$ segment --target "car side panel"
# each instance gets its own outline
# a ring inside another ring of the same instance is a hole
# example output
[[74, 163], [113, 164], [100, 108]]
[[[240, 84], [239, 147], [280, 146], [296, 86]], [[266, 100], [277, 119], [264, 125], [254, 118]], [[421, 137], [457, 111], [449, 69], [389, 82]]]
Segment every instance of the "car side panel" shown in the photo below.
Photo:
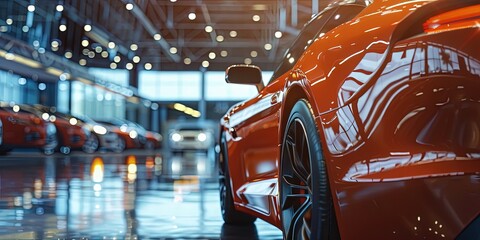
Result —
[[278, 140], [279, 112], [282, 95], [283, 84], [279, 80], [271, 83], [259, 93], [258, 97], [242, 104], [232, 110], [226, 119], [224, 119], [228, 152], [228, 161], [231, 179], [233, 195], [236, 206], [239, 210], [247, 211], [274, 224], [278, 224], [278, 215], [276, 211], [276, 200], [274, 199], [277, 194], [276, 184], [278, 175], [279, 145]]

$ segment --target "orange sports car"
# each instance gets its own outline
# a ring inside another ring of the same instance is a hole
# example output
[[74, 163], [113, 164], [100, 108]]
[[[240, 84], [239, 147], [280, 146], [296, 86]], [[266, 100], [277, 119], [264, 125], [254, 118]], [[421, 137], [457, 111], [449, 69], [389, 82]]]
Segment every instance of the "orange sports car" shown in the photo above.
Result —
[[250, 65], [238, 65], [229, 67], [226, 72], [226, 82], [255, 85], [259, 91], [257, 96], [233, 106], [221, 120], [220, 149], [219, 153], [221, 210], [225, 222], [232, 224], [245, 224], [261, 218], [282, 230], [286, 239], [479, 239], [480, 229], [480, 0], [390, 0], [386, 1], [348, 1], [332, 4], [309, 21], [289, 49], [266, 86], [262, 82], [260, 68]]
[[2, 127], [1, 134], [2, 139], [0, 143], [0, 155], [6, 154], [15, 148], [39, 148], [46, 154], [52, 154], [57, 146], [58, 144], [56, 133], [57, 129], [53, 124], [42, 119], [28, 108], [25, 105], [11, 104], [0, 102], [0, 119]]

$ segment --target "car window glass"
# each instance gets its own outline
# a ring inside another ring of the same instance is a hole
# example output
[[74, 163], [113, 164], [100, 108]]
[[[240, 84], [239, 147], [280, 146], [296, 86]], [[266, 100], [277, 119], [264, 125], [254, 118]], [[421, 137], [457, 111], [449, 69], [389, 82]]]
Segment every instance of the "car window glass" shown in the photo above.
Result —
[[292, 68], [308, 46], [312, 43], [315, 37], [320, 36], [356, 16], [360, 11], [364, 9], [364, 6], [358, 5], [346, 5], [338, 8], [331, 9], [319, 15], [313, 20], [306, 25], [290, 49], [288, 49], [284, 57], [271, 78], [270, 82], [277, 78]]
[[320, 36], [324, 34], [343, 23], [344, 23], [352, 19], [365, 8], [364, 6], [356, 5], [346, 5], [338, 8], [338, 9], [334, 14], [324, 26], [320, 32], [319, 35]]

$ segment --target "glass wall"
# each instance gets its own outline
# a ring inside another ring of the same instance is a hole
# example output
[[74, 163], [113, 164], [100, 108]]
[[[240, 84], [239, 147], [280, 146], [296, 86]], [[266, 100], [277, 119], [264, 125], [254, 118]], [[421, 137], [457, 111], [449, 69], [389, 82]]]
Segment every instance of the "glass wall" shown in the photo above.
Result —
[[10, 71], [0, 71], [0, 101], [8, 102], [23, 103], [37, 103], [39, 98], [39, 93], [38, 84], [32, 80], [24, 78], [18, 75], [14, 74]]
[[[201, 97], [201, 86], [202, 72], [179, 72], [140, 71], [139, 76], [139, 95], [155, 101], [198, 101]], [[205, 100], [220, 100], [225, 101], [236, 100], [234, 101], [243, 100], [254, 96], [258, 92], [254, 86], [229, 84], [225, 83], [225, 73], [222, 71], [205, 72]], [[273, 72], [265, 71], [263, 75], [264, 84], [268, 82]]]
[[125, 118], [125, 97], [121, 95], [103, 89], [99, 87], [77, 81], [73, 81], [72, 84], [72, 114], [77, 115], [86, 115], [92, 118], [111, 118], [116, 117], [121, 118]]
[[201, 84], [201, 72], [191, 72], [187, 71], [183, 72], [171, 72], [149, 71], [140, 71], [139, 76], [139, 95], [154, 101], [192, 101], [200, 100], [201, 96], [200, 94]]

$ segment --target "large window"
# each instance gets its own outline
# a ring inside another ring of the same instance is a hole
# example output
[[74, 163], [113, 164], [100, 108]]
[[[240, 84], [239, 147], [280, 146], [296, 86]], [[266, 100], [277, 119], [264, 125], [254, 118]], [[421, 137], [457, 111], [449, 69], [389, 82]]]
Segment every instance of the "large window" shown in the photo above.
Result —
[[114, 83], [118, 85], [124, 86], [128, 86], [129, 84], [129, 74], [128, 70], [114, 69], [116, 70], [101, 68], [89, 68], [88, 71], [89, 73], [98, 78], [106, 81]]
[[[201, 99], [202, 83], [202, 72], [181, 72], [183, 71], [173, 72], [141, 71], [139, 77], [139, 94], [144, 97], [156, 101], [197, 101]], [[236, 101], [246, 99], [254, 96], [258, 92], [254, 86], [230, 84], [225, 83], [225, 72], [221, 71], [205, 72], [205, 100], [224, 100], [228, 101], [232, 100]], [[273, 72], [267, 71], [263, 73], [263, 79], [266, 84], [270, 78]]]
[[201, 79], [201, 72], [174, 72], [168, 71], [164, 72], [154, 71], [141, 71], [139, 74], [139, 94], [144, 97], [156, 101], [171, 101], [186, 100], [195, 101], [200, 99]]
[[[24, 78], [18, 75], [5, 71], [0, 71], [0, 101], [20, 103], [24, 103], [28, 101], [27, 97], [34, 98], [38, 102], [38, 89], [36, 83], [29, 79]], [[26, 91], [31, 95], [29, 96], [25, 95]], [[31, 89], [31, 92], [27, 91]]]
[[[206, 81], [205, 96], [206, 100], [223, 100], [227, 101], [232, 100], [244, 100], [252, 97], [257, 94], [257, 90], [255, 86], [251, 85], [229, 84], [225, 83], [225, 72], [221, 71], [216, 72], [207, 72], [205, 78], [206, 76]], [[268, 82], [273, 72], [262, 72], [262, 78], [264, 82]]]

